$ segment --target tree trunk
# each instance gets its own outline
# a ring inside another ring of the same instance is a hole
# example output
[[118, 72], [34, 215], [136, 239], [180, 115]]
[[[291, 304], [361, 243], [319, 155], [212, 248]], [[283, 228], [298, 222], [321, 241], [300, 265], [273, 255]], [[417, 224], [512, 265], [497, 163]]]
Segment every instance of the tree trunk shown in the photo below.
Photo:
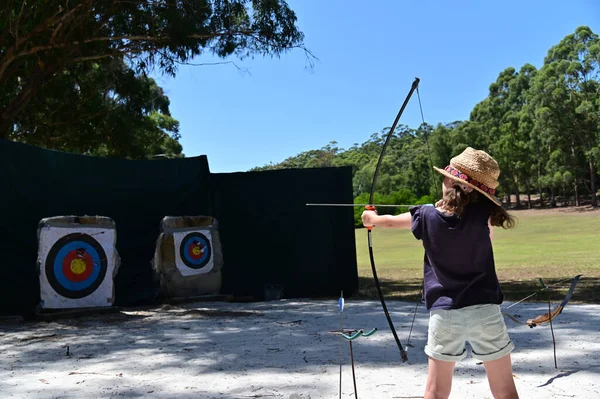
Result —
[[596, 166], [593, 160], [591, 158], [589, 162], [590, 174], [590, 182], [592, 198], [592, 207], [598, 207], [597, 191], [597, 187], [596, 183], [597, 175]]
[[[575, 206], [580, 206], [579, 195], [578, 190], [578, 186], [577, 171], [575, 167], [574, 174], [574, 190], [575, 202]], [[575, 150], [575, 145], [573, 139], [571, 148], [573, 159], [574, 164], [576, 165], [577, 163], [577, 158]]]
[[550, 187], [550, 207], [554, 208], [555, 206], [556, 208], [556, 202], [555, 191], [554, 187]]
[[540, 183], [541, 175], [541, 168], [539, 164], [538, 165], [538, 180], [537, 185], [538, 183], [539, 198], [540, 204], [540, 208], [542, 208], [544, 207], [543, 200], [543, 191], [542, 187]]
[[526, 191], [528, 199], [528, 209], [532, 209], [531, 196], [531, 190], [529, 184], [527, 184], [526, 187]]

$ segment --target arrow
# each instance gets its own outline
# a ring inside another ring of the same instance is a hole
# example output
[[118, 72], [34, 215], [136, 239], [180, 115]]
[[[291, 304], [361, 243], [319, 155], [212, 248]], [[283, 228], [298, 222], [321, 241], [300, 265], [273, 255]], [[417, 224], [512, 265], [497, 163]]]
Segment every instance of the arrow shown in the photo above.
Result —
[[363, 207], [367, 206], [382, 207], [406, 207], [419, 206], [417, 205], [393, 204], [372, 204], [374, 205], [368, 204], [339, 204], [317, 203], [307, 203], [306, 206], [314, 206], [337, 207]]

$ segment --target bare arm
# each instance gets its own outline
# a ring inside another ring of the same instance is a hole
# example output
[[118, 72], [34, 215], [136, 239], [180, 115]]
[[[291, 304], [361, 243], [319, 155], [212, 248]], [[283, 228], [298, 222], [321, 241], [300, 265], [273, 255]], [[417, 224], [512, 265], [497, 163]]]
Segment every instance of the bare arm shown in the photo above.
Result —
[[490, 233], [490, 241], [493, 242], [494, 228], [491, 223], [491, 219], [488, 219], [488, 225]]
[[378, 215], [372, 211], [365, 211], [362, 215], [362, 219], [364, 227], [375, 226], [381, 228], [397, 228], [410, 229], [412, 225], [412, 216], [410, 212], [406, 212], [398, 215]]

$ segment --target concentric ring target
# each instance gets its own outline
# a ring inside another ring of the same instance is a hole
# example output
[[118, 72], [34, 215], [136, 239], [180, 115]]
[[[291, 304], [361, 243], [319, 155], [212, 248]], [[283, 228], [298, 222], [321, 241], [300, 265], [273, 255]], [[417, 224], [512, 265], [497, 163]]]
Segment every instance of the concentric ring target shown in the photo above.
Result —
[[102, 283], [107, 271], [107, 259], [105, 251], [99, 243], [91, 235], [80, 233], [73, 233], [65, 236], [56, 241], [48, 253], [45, 264], [45, 270], [48, 281], [52, 288], [59, 294], [67, 298], [78, 299], [85, 297], [93, 293]]
[[199, 232], [193, 232], [186, 235], [181, 242], [179, 250], [181, 259], [186, 266], [195, 269], [200, 269], [206, 265], [210, 260], [212, 251], [210, 242], [206, 236]]

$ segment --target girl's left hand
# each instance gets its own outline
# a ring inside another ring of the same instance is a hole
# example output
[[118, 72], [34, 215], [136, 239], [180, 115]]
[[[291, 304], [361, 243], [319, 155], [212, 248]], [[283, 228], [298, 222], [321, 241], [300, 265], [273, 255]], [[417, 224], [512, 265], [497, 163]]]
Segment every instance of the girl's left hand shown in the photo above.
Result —
[[375, 224], [375, 220], [377, 217], [377, 213], [374, 211], [366, 210], [362, 213], [361, 217], [363, 224], [363, 226], [368, 227], [373, 227]]

